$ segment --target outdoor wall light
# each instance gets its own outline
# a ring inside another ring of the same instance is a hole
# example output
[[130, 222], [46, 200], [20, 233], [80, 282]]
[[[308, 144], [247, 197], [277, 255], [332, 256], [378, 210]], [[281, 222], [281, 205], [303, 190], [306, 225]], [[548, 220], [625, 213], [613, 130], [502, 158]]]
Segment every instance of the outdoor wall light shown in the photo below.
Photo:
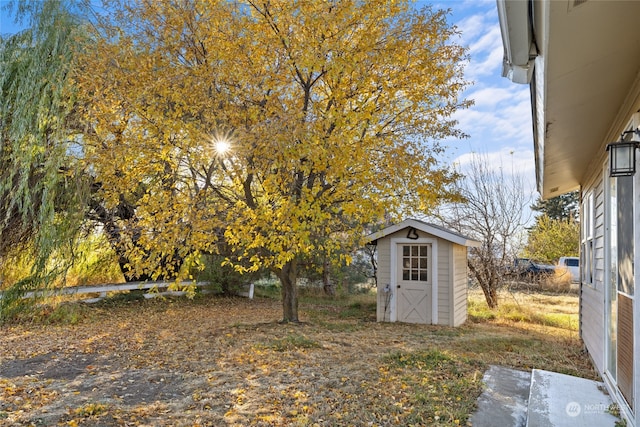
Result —
[[636, 129], [623, 132], [621, 135], [620, 141], [608, 144], [606, 148], [609, 152], [610, 164], [610, 177], [631, 176], [636, 173], [636, 149], [640, 143], [640, 141], [626, 140], [626, 135], [633, 134], [640, 135], [640, 130]]

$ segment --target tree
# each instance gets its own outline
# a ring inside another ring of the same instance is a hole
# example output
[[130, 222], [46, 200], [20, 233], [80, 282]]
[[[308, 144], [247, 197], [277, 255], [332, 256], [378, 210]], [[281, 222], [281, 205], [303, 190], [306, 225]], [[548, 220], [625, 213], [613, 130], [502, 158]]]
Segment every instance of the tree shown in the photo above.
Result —
[[507, 266], [512, 262], [520, 247], [520, 241], [528, 221], [526, 210], [532, 200], [523, 177], [513, 170], [506, 172], [503, 167], [494, 168], [486, 155], [474, 154], [466, 167], [465, 179], [461, 181], [459, 190], [464, 199], [461, 203], [446, 206], [441, 213], [441, 218], [447, 226], [481, 242], [481, 247], [470, 247], [470, 256], [468, 262], [469, 270], [482, 289], [489, 308], [496, 308], [498, 304], [497, 291], [503, 283]]
[[549, 262], [553, 262], [562, 256], [578, 256], [579, 252], [578, 198], [580, 194], [576, 191], [546, 200], [538, 199], [536, 203], [532, 206], [532, 210], [543, 213], [537, 217], [534, 226], [529, 229], [528, 240], [525, 250], [525, 256]]
[[96, 50], [87, 53], [76, 76], [90, 130], [85, 136], [85, 157], [99, 186], [98, 194], [105, 210], [116, 210], [122, 200], [134, 201], [135, 218], [117, 217], [114, 226], [121, 235], [134, 273], [185, 275], [185, 267], [158, 261], [194, 259], [202, 252], [214, 252], [221, 239], [235, 252], [226, 259], [241, 272], [270, 268], [282, 281], [283, 321], [298, 321], [297, 279], [299, 262], [310, 256], [348, 263], [345, 249], [360, 244], [363, 226], [388, 213], [396, 217], [404, 213], [428, 211], [439, 203], [456, 197], [450, 188], [458, 175], [437, 163], [438, 139], [462, 136], [451, 115], [470, 103], [457, 97], [466, 84], [461, 73], [466, 50], [455, 43], [456, 29], [446, 23], [446, 11], [413, 10], [406, 2], [362, 2], [358, 1], [302, 2], [248, 0], [244, 2], [210, 1], [115, 3], [96, 28]]
[[[59, 282], [50, 277], [56, 271], [63, 273], [73, 259], [73, 249], [66, 257], [57, 252], [74, 241], [79, 230], [89, 234], [94, 227], [103, 230], [118, 255], [120, 267], [128, 279], [144, 280], [153, 278], [128, 258], [130, 252], [123, 248], [132, 242], [119, 226], [123, 221], [136, 222], [137, 198], [145, 184], [140, 182], [129, 197], [121, 197], [116, 205], [108, 210], [99, 192], [101, 185], [87, 171], [93, 166], [84, 160], [83, 144], [87, 127], [78, 114], [82, 109], [76, 94], [74, 76], [78, 68], [77, 55], [83, 48], [88, 50], [85, 27], [88, 23], [88, 11], [82, 2], [47, 0], [9, 3], [7, 9], [15, 8], [16, 19], [29, 20], [30, 28], [2, 41], [2, 130], [2, 172], [0, 188], [4, 189], [0, 213], [4, 221], [0, 233], [0, 257], [21, 256], [26, 251], [34, 252], [27, 258], [34, 259], [34, 276], [19, 283], [22, 292], [39, 287], [44, 280], [49, 286]], [[171, 263], [174, 253], [150, 261], [165, 265]], [[62, 265], [52, 270], [50, 260], [53, 254]], [[34, 280], [46, 270], [48, 277]]]
[[73, 67], [74, 53], [81, 42], [78, 23], [64, 2], [47, 0], [40, 2], [23, 2], [17, 4], [16, 16], [30, 19], [30, 28], [17, 34], [0, 39], [0, 260], [6, 263], [10, 257], [27, 251], [33, 260], [32, 275], [23, 278], [6, 292], [0, 303], [0, 316], [13, 308], [24, 292], [57, 283], [55, 279], [69, 266], [70, 256], [63, 256], [62, 252], [70, 250], [82, 221], [84, 185], [75, 161], [70, 153], [78, 131], [73, 108], [73, 88], [70, 82], [70, 72]]
[[579, 256], [579, 224], [571, 218], [567, 220], [555, 219], [545, 214], [538, 217], [534, 226], [529, 231], [527, 244], [524, 250], [525, 256], [547, 262], [553, 262], [558, 260], [562, 256]]
[[573, 191], [544, 201], [540, 196], [535, 203], [531, 207], [532, 210], [536, 211], [548, 216], [551, 220], [563, 220], [567, 221], [572, 220], [578, 220], [579, 213], [578, 209], [579, 195], [577, 191]]

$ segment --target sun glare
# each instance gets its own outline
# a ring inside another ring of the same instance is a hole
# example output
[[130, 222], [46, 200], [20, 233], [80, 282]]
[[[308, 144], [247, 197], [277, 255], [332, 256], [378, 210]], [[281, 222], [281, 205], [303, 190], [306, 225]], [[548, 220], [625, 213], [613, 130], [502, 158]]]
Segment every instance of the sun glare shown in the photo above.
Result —
[[224, 154], [229, 151], [231, 146], [229, 141], [226, 139], [216, 139], [214, 143], [215, 148], [216, 152], [220, 155]]

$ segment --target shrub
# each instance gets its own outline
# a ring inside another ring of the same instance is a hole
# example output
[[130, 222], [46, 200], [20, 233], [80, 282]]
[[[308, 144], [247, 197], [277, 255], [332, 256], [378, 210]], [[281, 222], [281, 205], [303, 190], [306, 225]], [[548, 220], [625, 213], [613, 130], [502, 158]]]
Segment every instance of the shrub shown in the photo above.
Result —
[[197, 273], [197, 280], [200, 281], [210, 282], [213, 290], [228, 295], [235, 295], [249, 284], [259, 279], [264, 273], [260, 271], [252, 273], [240, 273], [231, 265], [225, 263], [225, 257], [221, 255], [215, 255], [210, 254], [203, 255], [201, 260], [204, 265], [204, 269]]

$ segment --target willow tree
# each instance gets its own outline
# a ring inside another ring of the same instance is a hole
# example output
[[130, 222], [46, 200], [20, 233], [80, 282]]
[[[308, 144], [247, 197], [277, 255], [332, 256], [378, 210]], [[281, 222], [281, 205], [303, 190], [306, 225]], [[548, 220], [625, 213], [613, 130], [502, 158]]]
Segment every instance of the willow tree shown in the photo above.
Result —
[[457, 176], [438, 163], [439, 139], [462, 136], [451, 115], [469, 104], [458, 96], [466, 84], [462, 76], [466, 49], [456, 44], [457, 30], [446, 22], [446, 12], [428, 7], [418, 11], [404, 1], [366, 2], [355, 0], [321, 2], [316, 1], [205, 1], [121, 3], [105, 16], [96, 35], [100, 47], [82, 60], [84, 71], [77, 82], [87, 104], [87, 121], [93, 127], [85, 148], [108, 209], [113, 209], [123, 197], [136, 199], [136, 220], [118, 223], [119, 231], [128, 231], [137, 244], [127, 245], [140, 269], [158, 274], [168, 268], [175, 274], [186, 274], [186, 269], [157, 262], [168, 254], [177, 254], [176, 259], [196, 259], [199, 252], [215, 250], [220, 241], [233, 250], [227, 259], [241, 271], [269, 268], [281, 279], [284, 321], [298, 321], [297, 271], [300, 260], [309, 256], [349, 262], [342, 249], [358, 244], [365, 224], [380, 220], [385, 214], [395, 217], [417, 211], [424, 212], [453, 196], [449, 189]]
[[73, 238], [82, 220], [81, 184], [69, 154], [77, 129], [73, 112], [73, 91], [70, 81], [74, 55], [79, 42], [77, 35], [78, 24], [63, 1], [16, 2], [18, 16], [28, 17], [30, 26], [21, 32], [0, 39], [0, 262], [7, 264], [10, 257], [27, 252], [34, 261], [32, 273], [13, 285], [0, 301], [0, 318], [19, 302], [22, 293], [55, 283], [54, 277], [63, 272], [66, 264], [60, 262], [70, 258], [59, 255]]

